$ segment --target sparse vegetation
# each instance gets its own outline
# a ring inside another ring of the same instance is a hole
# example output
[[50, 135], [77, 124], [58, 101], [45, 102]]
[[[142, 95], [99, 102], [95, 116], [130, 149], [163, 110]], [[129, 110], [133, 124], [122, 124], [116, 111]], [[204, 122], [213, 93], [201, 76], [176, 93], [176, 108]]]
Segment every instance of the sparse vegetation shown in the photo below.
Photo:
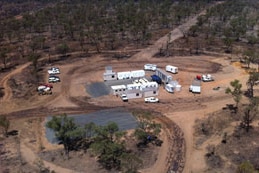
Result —
[[[49, 63], [63, 63], [65, 59], [72, 59], [72, 55], [76, 54], [81, 57], [87, 54], [88, 59], [94, 58], [94, 54], [105, 54], [106, 58], [115, 58], [122, 61], [124, 57], [129, 58], [132, 54], [149, 45], [153, 44], [155, 40], [167, 34], [167, 42], [158, 48], [155, 58], [172, 57], [190, 55], [221, 55], [227, 53], [232, 61], [240, 53], [246, 66], [246, 70], [250, 73], [247, 83], [247, 93], [249, 104], [242, 104], [242, 83], [238, 80], [231, 81], [225, 92], [234, 98], [235, 106], [231, 103], [219, 111], [212, 113], [204, 119], [197, 120], [195, 127], [196, 146], [204, 146], [208, 140], [219, 139], [207, 147], [206, 162], [209, 168], [217, 170], [228, 166], [236, 168], [236, 172], [254, 172], [259, 169], [258, 150], [258, 107], [256, 95], [256, 85], [259, 79], [257, 71], [249, 68], [259, 62], [258, 55], [259, 38], [258, 21], [259, 3], [255, 0], [228, 0], [224, 1], [212, 0], [156, 1], [144, 0], [110, 1], [80, 0], [72, 1], [50, 0], [46, 1], [42, 0], [15, 0], [11, 2], [4, 0], [0, 2], [0, 71], [1, 79], [19, 65], [31, 62], [31, 66], [23, 71], [23, 76], [19, 75], [14, 76], [6, 83], [12, 90], [13, 98], [30, 100], [36, 85], [45, 79], [42, 70]], [[131, 147], [129, 151], [125, 139], [129, 137], [119, 131], [117, 126], [113, 123], [100, 127], [92, 123], [87, 124], [83, 127], [77, 126], [70, 117], [62, 116], [53, 119], [46, 125], [55, 131], [57, 137], [63, 144], [66, 156], [75, 151], [76, 156], [80, 157], [86, 153], [97, 157], [102, 166], [113, 171], [136, 172], [144, 164]], [[150, 114], [142, 112], [141, 116], [137, 116], [140, 122], [138, 127], [134, 133], [134, 137], [130, 136], [137, 148], [144, 150], [149, 147], [159, 146], [163, 144], [159, 137], [161, 125], [150, 118]], [[183, 26], [178, 29], [184, 36], [172, 43], [170, 31], [205, 9], [204, 13], [198, 17], [197, 23], [186, 30]], [[15, 159], [9, 164], [8, 160], [0, 157], [0, 173], [1, 171], [2, 163], [8, 167], [12, 164], [19, 166], [21, 172], [27, 168], [28, 164], [22, 159], [20, 151], [22, 135], [16, 136], [16, 146], [19, 154], [18, 165]], [[4, 104], [0, 103], [5, 106], [13, 106], [15, 113], [23, 116], [34, 116], [41, 112], [48, 114], [57, 111], [55, 107], [47, 110], [32, 113], [28, 110], [22, 110], [10, 104]], [[10, 125], [9, 117], [0, 115], [0, 127], [4, 135], [8, 137]], [[89, 98], [70, 98], [70, 94], [65, 96], [83, 106]], [[182, 111], [175, 107], [178, 101], [167, 107], [162, 99], [162, 106], [169, 110], [174, 109]], [[41, 160], [37, 164], [40, 172], [51, 172], [43, 166]], [[5, 156], [11, 151], [3, 150], [5, 145], [0, 142], [0, 150]], [[51, 157], [51, 162], [56, 162], [61, 155], [57, 154]], [[6, 90], [0, 85], [0, 100], [4, 95]], [[80, 107], [70, 109], [73, 111], [86, 111]], [[96, 71], [96, 66], [85, 70]], [[38, 143], [35, 138], [28, 143]], [[177, 162], [176, 167], [185, 164]], [[194, 68], [190, 70], [197, 72], [201, 72]], [[4, 142], [10, 138], [2, 138]], [[136, 66], [132, 61], [130, 66]], [[24, 105], [21, 100], [18, 105]], [[190, 100], [185, 104], [192, 104]], [[10, 171], [4, 167], [3, 171]], [[25, 125], [31, 126], [31, 122]], [[212, 66], [206, 69], [211, 70]], [[220, 91], [220, 87], [215, 92]], [[200, 102], [199, 106], [203, 106]], [[232, 114], [233, 110], [236, 114]]]
[[236, 110], [234, 111], [236, 112], [237, 109], [238, 111], [238, 104], [240, 103], [242, 96], [242, 85], [239, 80], [235, 79], [235, 80], [230, 82], [230, 84], [233, 89], [232, 89], [229, 87], [227, 88], [225, 92], [227, 93], [225, 94], [231, 94], [236, 104], [235, 107]]
[[0, 115], [0, 128], [5, 136], [7, 137], [8, 135], [8, 131], [10, 126], [10, 122], [7, 117], [8, 116]]
[[[111, 122], [104, 126], [98, 126], [93, 123], [85, 124], [84, 128], [76, 125], [73, 119], [65, 114], [61, 116], [54, 116], [51, 120], [46, 123], [47, 127], [55, 131], [55, 135], [60, 142], [64, 145], [65, 153], [69, 158], [69, 152], [73, 150], [78, 150], [82, 149], [92, 153], [98, 157], [98, 160], [101, 165], [108, 170], [123, 170], [126, 172], [136, 172], [138, 168], [142, 166], [141, 158], [138, 157], [136, 153], [133, 152], [135, 149], [128, 150], [126, 147], [127, 142], [123, 139], [127, 136], [126, 132], [120, 131], [117, 124], [113, 122]], [[139, 143], [143, 143], [147, 149], [149, 142], [153, 142], [160, 147], [163, 141], [159, 140], [157, 136], [155, 136], [159, 134], [161, 126], [157, 123], [153, 122], [151, 117], [145, 116], [138, 114], [139, 126], [135, 131], [135, 135], [141, 142], [134, 144], [139, 146]]]

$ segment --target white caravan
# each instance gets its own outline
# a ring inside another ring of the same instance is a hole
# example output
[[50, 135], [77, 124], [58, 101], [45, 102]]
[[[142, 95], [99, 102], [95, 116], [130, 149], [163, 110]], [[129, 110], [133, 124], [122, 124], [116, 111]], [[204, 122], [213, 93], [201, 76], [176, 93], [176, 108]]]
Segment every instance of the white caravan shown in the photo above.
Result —
[[162, 69], [158, 68], [157, 68], [155, 72], [155, 75], [159, 76], [163, 82], [163, 83], [167, 84], [171, 81], [173, 80], [172, 76], [168, 73]]
[[148, 70], [155, 71], [157, 69], [157, 65], [153, 64], [145, 64], [144, 66], [144, 70]]
[[174, 74], [178, 73], [178, 67], [176, 67], [171, 65], [167, 65], [166, 67], [166, 71], [169, 72], [174, 73]]

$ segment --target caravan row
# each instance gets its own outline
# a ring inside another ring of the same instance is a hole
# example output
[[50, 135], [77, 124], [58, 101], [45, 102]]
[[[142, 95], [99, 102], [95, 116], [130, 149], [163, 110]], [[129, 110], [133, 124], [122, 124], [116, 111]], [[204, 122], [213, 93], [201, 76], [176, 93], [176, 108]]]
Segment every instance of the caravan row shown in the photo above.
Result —
[[120, 80], [126, 79], [137, 78], [145, 77], [145, 71], [143, 70], [137, 70], [135, 71], [129, 71], [121, 72], [117, 72], [117, 79]]
[[[170, 65], [166, 65], [165, 69], [166, 71], [174, 74], [178, 73], [178, 67]], [[158, 68], [156, 64], [145, 64], [144, 66], [144, 70], [156, 71]]]
[[103, 77], [104, 81], [113, 80], [121, 80], [125, 79], [140, 78], [145, 77], [145, 71], [143, 70], [128, 71], [120, 72], [116, 72], [112, 71], [112, 67], [108, 66], [107, 68], [106, 66], [106, 70], [103, 74]]

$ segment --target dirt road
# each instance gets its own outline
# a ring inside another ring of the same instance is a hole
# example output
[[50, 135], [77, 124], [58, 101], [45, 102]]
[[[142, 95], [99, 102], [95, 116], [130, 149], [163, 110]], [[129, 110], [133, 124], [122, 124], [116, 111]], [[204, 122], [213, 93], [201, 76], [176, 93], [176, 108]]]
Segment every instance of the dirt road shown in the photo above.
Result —
[[[140, 108], [150, 108], [165, 115], [175, 122], [184, 131], [184, 136], [186, 148], [184, 173], [197, 172], [202, 172], [206, 167], [204, 159], [204, 149], [198, 150], [194, 147], [193, 126], [196, 119], [203, 118], [206, 114], [222, 108], [227, 103], [232, 103], [231, 98], [225, 96], [224, 89], [228, 86], [230, 81], [234, 78], [240, 79], [244, 83], [247, 76], [240, 68], [232, 65], [226, 57], [222, 57], [218, 58], [205, 56], [191, 57], [170, 57], [166, 59], [155, 59], [153, 57], [159, 50], [163, 46], [183, 36], [183, 31], [187, 31], [189, 27], [196, 23], [197, 16], [186, 22], [186, 23], [170, 32], [170, 39], [168, 34], [156, 41], [154, 44], [134, 55], [129, 59], [124, 61], [114, 60], [108, 60], [98, 55], [90, 59], [83, 59], [70, 64], [61, 66], [61, 79], [65, 81], [55, 85], [54, 92], [55, 94], [47, 99], [43, 98], [33, 105], [25, 101], [23, 102], [27, 109], [30, 108], [43, 105], [51, 110], [63, 108], [73, 108], [79, 106], [72, 99], [90, 96], [85, 91], [85, 83], [89, 83], [98, 81], [102, 81], [102, 74], [106, 65], [114, 64], [115, 67], [122, 68], [126, 67], [130, 64], [134, 67], [143, 67], [144, 63], [154, 63], [163, 66], [168, 63], [176, 62], [180, 68], [180, 72], [175, 77], [179, 79], [182, 83], [182, 91], [173, 95], [169, 95], [161, 87], [160, 91], [161, 103], [156, 105], [148, 106], [137, 100], [130, 102], [128, 106]], [[196, 96], [188, 92], [189, 80], [197, 74], [191, 71], [206, 72], [214, 64], [220, 64], [222, 67], [221, 71], [215, 72], [216, 82], [205, 84], [201, 95]], [[12, 76], [18, 74], [30, 64], [26, 63], [10, 73], [1, 80], [0, 84], [4, 86], [5, 90], [5, 95], [1, 100], [1, 113], [13, 111], [15, 110], [10, 103], [14, 101], [11, 94], [12, 90], [8, 87], [7, 82]], [[169, 139], [164, 137], [164, 143], [157, 158], [157, 162], [150, 168], [143, 170], [143, 172], [156, 173], [167, 168], [168, 150], [170, 147]], [[105, 106], [109, 107], [116, 106], [124, 106], [118, 98], [104, 97], [100, 98], [90, 98], [85, 101], [100, 106]], [[21, 147], [25, 159], [32, 165], [36, 157], [30, 149], [23, 144]], [[43, 162], [57, 172], [71, 172], [71, 170], [67, 170], [47, 162]], [[212, 91], [212, 87], [220, 86], [222, 88], [217, 92]], [[199, 60], [199, 66], [193, 66], [193, 59]], [[16, 106], [16, 110], [22, 109]], [[27, 157], [25, 153], [30, 153]], [[181, 72], [181, 66], [184, 70]], [[88, 78], [86, 81], [86, 75]]]

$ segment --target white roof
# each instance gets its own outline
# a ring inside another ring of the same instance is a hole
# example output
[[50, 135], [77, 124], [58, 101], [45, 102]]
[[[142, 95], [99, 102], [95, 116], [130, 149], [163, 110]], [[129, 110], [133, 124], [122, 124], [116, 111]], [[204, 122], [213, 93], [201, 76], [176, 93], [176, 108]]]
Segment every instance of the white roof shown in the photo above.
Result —
[[110, 87], [114, 90], [119, 89], [126, 89], [126, 86], [124, 85], [114, 85], [116, 86], [112, 86]]

